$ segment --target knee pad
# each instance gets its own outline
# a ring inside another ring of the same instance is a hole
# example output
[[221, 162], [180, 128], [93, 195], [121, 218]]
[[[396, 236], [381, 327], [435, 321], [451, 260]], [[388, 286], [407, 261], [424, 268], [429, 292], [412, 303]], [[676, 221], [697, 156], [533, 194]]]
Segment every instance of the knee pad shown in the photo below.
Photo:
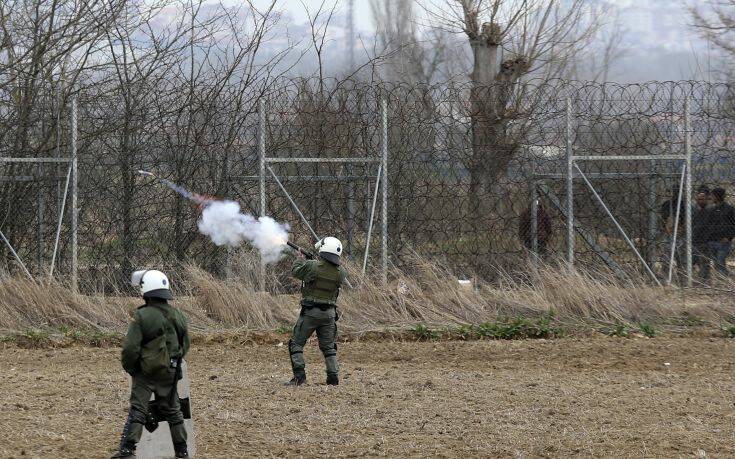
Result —
[[131, 406], [129, 413], [129, 422], [132, 423], [146, 424], [147, 420], [147, 413], [141, 411]]
[[332, 347], [334, 348], [324, 349], [322, 349], [323, 356], [326, 358], [327, 357], [329, 357], [336, 356], [337, 352], [336, 347]]

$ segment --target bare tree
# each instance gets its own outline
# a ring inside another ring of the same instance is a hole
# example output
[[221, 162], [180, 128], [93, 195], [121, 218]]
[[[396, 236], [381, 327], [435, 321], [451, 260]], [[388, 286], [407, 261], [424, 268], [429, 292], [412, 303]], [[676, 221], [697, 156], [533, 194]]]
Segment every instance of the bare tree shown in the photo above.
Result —
[[[519, 149], [520, 140], [512, 128], [513, 122], [529, 114], [528, 96], [524, 95], [524, 81], [532, 78], [549, 79], [566, 76], [576, 56], [590, 44], [592, 38], [599, 28], [599, 22], [595, 13], [584, 0], [561, 1], [557, 0], [438, 0], [424, 10], [435, 27], [465, 35], [472, 51], [470, 108], [472, 153], [467, 163], [470, 177], [470, 196], [478, 196], [482, 189], [502, 177]], [[481, 202], [475, 198], [471, 211], [478, 212]]]
[[[103, 1], [99, 0], [9, 0], [0, 3], [0, 147], [3, 155], [29, 157], [59, 154], [62, 141], [63, 108], [73, 92], [78, 91], [78, 83], [83, 77], [85, 70], [95, 65], [93, 57], [99, 51], [105, 30], [114, 23], [125, 4], [124, 0]], [[0, 223], [13, 244], [22, 247], [25, 240], [37, 233], [36, 257], [40, 270], [43, 262], [43, 202], [47, 193], [51, 199], [51, 187], [45, 185], [41, 177], [50, 175], [56, 168], [52, 166], [14, 164], [3, 166], [3, 173], [14, 177], [31, 175], [34, 179], [23, 182], [3, 180], [0, 186], [0, 206], [3, 210]], [[29, 221], [35, 213], [29, 210], [37, 206], [38, 219]], [[36, 225], [36, 231], [29, 231], [29, 225]]]
[[[120, 19], [106, 34], [107, 46], [105, 65], [97, 72], [97, 80], [105, 83], [89, 87], [88, 91], [97, 94], [96, 103], [109, 109], [110, 102], [115, 115], [102, 121], [104, 132], [94, 134], [94, 155], [87, 157], [92, 170], [101, 160], [116, 169], [117, 181], [109, 183], [107, 171], [102, 170], [90, 177], [97, 189], [108, 188], [106, 195], [119, 198], [103, 201], [97, 209], [96, 221], [119, 221], [116, 244], [110, 244], [110, 250], [120, 251], [109, 258], [123, 260], [120, 271], [125, 272], [140, 253], [135, 242], [150, 238], [152, 233], [164, 231], [168, 236], [160, 243], [165, 246], [167, 254], [178, 260], [186, 259], [197, 235], [190, 231], [197, 212], [182, 200], [150, 199], [152, 190], [138, 179], [134, 170], [154, 165], [157, 173], [185, 185], [206, 183], [210, 193], [226, 193], [238, 143], [248, 114], [252, 114], [257, 106], [255, 101], [272, 81], [273, 71], [289, 50], [278, 52], [261, 61], [256, 59], [262, 44], [274, 26], [273, 3], [261, 10], [249, 3], [236, 8], [214, 7], [204, 8], [201, 0], [180, 2], [166, 0], [158, 3], [130, 4]], [[157, 220], [165, 229], [145, 218], [152, 210], [162, 217]]]
[[692, 6], [690, 10], [694, 20], [694, 26], [704, 37], [708, 39], [723, 51], [730, 55], [735, 55], [735, 0], [704, 0], [697, 3], [697, 6]]
[[735, 55], [735, 0], [702, 0], [690, 8], [693, 20], [693, 25], [702, 37], [715, 45], [722, 53], [725, 57], [724, 65], [722, 70], [726, 73], [728, 79], [732, 79], [735, 72], [735, 68], [732, 64], [732, 60]]
[[428, 84], [438, 79], [451, 80], [456, 78], [458, 74], [465, 73], [464, 69], [468, 64], [464, 50], [464, 44], [455, 39], [454, 35], [441, 28], [431, 27], [422, 27], [415, 5], [415, 0], [397, 0], [393, 1], [371, 0], [370, 4], [380, 52], [384, 57], [384, 64], [387, 69], [385, 76], [389, 81]]
[[109, 25], [114, 22], [124, 6], [124, 1], [85, 0], [80, 2], [72, 2], [61, 0], [11, 0], [0, 5], [0, 91], [9, 91], [15, 114], [12, 132], [14, 136], [13, 148], [17, 151], [26, 151], [30, 147], [28, 135], [29, 119], [41, 86], [63, 80], [67, 96], [87, 65], [91, 55], [98, 50], [100, 39]]

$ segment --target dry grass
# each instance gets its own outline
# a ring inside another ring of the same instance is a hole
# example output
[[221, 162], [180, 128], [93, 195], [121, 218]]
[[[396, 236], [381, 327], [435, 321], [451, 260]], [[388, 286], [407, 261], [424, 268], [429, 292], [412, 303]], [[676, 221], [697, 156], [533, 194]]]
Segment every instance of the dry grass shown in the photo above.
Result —
[[348, 322], [362, 326], [403, 325], [421, 322], [429, 324], [475, 324], [502, 316], [537, 317], [543, 315], [552, 315], [563, 322], [626, 323], [654, 322], [661, 323], [683, 316], [695, 316], [712, 324], [735, 316], [735, 302], [726, 290], [734, 290], [732, 283], [724, 285], [723, 292], [706, 295], [700, 290], [685, 292], [677, 288], [656, 288], [642, 281], [622, 282], [609, 273], [572, 270], [563, 265], [546, 265], [531, 269], [520, 279], [507, 273], [500, 273], [499, 279], [491, 284], [476, 280], [469, 286], [460, 284], [457, 278], [441, 267], [416, 257], [407, 271], [393, 271], [394, 280], [388, 289], [357, 276], [359, 289], [345, 292], [342, 303]]
[[287, 295], [274, 295], [270, 293], [257, 291], [256, 286], [249, 282], [243, 282], [235, 280], [225, 281], [216, 279], [210, 274], [198, 268], [190, 267], [187, 271], [187, 283], [191, 291], [189, 297], [193, 303], [215, 322], [227, 326], [234, 326], [257, 330], [272, 329], [279, 325], [293, 320], [296, 301], [296, 297]]
[[33, 327], [57, 327], [62, 325], [86, 328], [111, 328], [126, 321], [127, 315], [124, 309], [103, 298], [77, 295], [63, 285], [53, 280], [45, 280], [40, 283], [33, 282], [24, 277], [11, 277], [0, 280], [0, 330], [18, 330]]
[[[421, 323], [433, 326], [476, 324], [495, 320], [499, 317], [553, 317], [563, 325], [637, 323], [670, 324], [687, 317], [716, 326], [735, 317], [735, 303], [730, 292], [734, 289], [732, 283], [720, 285], [720, 290], [683, 290], [655, 288], [643, 282], [622, 282], [605, 273], [593, 273], [550, 265], [531, 268], [522, 276], [503, 273], [492, 284], [474, 280], [472, 285], [463, 285], [448, 270], [415, 256], [412, 262], [402, 270], [392, 270], [390, 284], [385, 287], [360, 273], [356, 266], [347, 265], [353, 289], [344, 289], [340, 299], [340, 309], [344, 318], [340, 323], [344, 330], [361, 331], [408, 327]], [[179, 283], [177, 305], [186, 311], [195, 330], [219, 330], [224, 329], [269, 330], [292, 323], [298, 312], [298, 298], [295, 292], [276, 294], [259, 292], [252, 273], [255, 264], [250, 264], [245, 276], [226, 281], [220, 280], [197, 268], [191, 266]], [[17, 331], [31, 328], [67, 326], [108, 330], [123, 330], [131, 310], [140, 303], [140, 299], [118, 296], [113, 297], [76, 295], [57, 282], [48, 281], [38, 284], [23, 278], [6, 278], [0, 284], [0, 332]], [[273, 286], [277, 280], [273, 277], [268, 282]]]

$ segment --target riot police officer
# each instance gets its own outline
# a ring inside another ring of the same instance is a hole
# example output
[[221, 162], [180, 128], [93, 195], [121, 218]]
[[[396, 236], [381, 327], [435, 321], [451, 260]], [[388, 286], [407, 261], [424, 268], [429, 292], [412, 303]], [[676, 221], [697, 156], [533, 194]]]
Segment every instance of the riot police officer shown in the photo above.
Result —
[[289, 342], [289, 352], [294, 378], [287, 384], [297, 386], [306, 383], [305, 363], [303, 355], [303, 348], [311, 334], [316, 332], [320, 348], [325, 360], [328, 385], [337, 385], [339, 381], [339, 367], [337, 359], [337, 327], [336, 323], [339, 318], [337, 307], [337, 300], [341, 286], [346, 278], [346, 271], [341, 266], [342, 245], [338, 238], [326, 237], [314, 245], [320, 255], [314, 260], [298, 259], [293, 263], [292, 274], [302, 281], [301, 294], [301, 312], [293, 330], [292, 337]]
[[189, 457], [187, 449], [187, 434], [176, 388], [180, 375], [181, 361], [188, 351], [190, 344], [186, 318], [180, 310], [171, 306], [168, 302], [172, 298], [169, 280], [165, 274], [156, 270], [147, 270], [133, 272], [132, 281], [133, 285], [138, 286], [146, 303], [136, 310], [123, 344], [121, 359], [123, 369], [132, 377], [132, 383], [129, 413], [124, 427], [118, 453], [112, 458], [134, 458], [137, 443], [141, 438], [143, 426], [151, 419], [149, 403], [152, 394], [155, 394], [155, 405], [160, 416], [168, 422], [176, 458]]

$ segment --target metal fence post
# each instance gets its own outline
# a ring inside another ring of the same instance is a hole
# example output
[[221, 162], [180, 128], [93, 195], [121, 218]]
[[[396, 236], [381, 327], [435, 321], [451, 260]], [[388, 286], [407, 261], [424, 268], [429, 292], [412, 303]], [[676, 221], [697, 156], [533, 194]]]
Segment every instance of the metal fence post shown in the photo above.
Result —
[[531, 250], [534, 255], [533, 259], [536, 260], [539, 251], [538, 242], [538, 204], [539, 206], [537, 186], [536, 182], [532, 180], [530, 186], [531, 194], [530, 192], [531, 202], [530, 212]]
[[686, 265], [686, 282], [688, 287], [692, 286], [693, 259], [692, 254], [692, 205], [691, 201], [692, 193], [692, 160], [691, 127], [690, 98], [688, 95], [684, 101], [685, 139], [686, 172], [685, 181], [685, 220], [686, 232], [685, 237]]
[[[261, 218], [266, 215], [266, 134], [266, 121], [265, 100], [261, 98], [259, 102], [258, 117], [259, 115], [258, 142], [259, 168], [259, 212]], [[260, 262], [259, 283], [259, 287], [261, 291], [265, 291], [265, 279], [266, 275], [265, 268], [265, 264], [261, 256]]]
[[658, 231], [657, 226], [658, 218], [659, 218], [656, 205], [657, 197], [656, 168], [656, 160], [650, 160], [650, 174], [648, 180], [648, 200], [647, 204], [648, 210], [647, 249], [646, 256], [649, 266], [653, 267], [656, 261], [656, 242]]
[[345, 254], [351, 259], [353, 259], [355, 215], [355, 184], [353, 179], [354, 173], [352, 164], [347, 164], [347, 174], [350, 178], [347, 183], [347, 237]]
[[572, 124], [572, 105], [571, 96], [567, 96], [566, 103], [565, 117], [566, 121], [565, 135], [566, 139], [566, 160], [567, 164], [566, 173], [566, 196], [567, 224], [566, 245], [567, 243], [567, 262], [570, 268], [574, 265], [574, 236], [573, 191], [574, 160], [573, 153]]
[[74, 292], [78, 292], [78, 237], [77, 233], [78, 227], [78, 165], [77, 150], [78, 128], [78, 115], [77, 98], [75, 95], [71, 101], [71, 139], [72, 157], [71, 174], [72, 178], [71, 189], [71, 286]]
[[382, 127], [381, 132], [382, 136], [381, 149], [382, 181], [382, 271], [381, 273], [383, 286], [387, 284], [388, 258], [388, 163], [388, 108], [386, 99], [382, 99], [381, 104], [381, 111]]
[[[43, 191], [40, 185], [39, 185], [36, 192], [37, 210], [37, 229], [36, 233], [37, 245], [37, 254], [36, 261], [39, 275], [43, 272], [44, 253], [45, 249], [44, 238], [44, 215], [45, 211], [44, 208], [45, 204], [44, 200]], [[38, 163], [36, 168], [37, 176], [36, 182], [37, 186], [44, 172], [43, 163]]]

